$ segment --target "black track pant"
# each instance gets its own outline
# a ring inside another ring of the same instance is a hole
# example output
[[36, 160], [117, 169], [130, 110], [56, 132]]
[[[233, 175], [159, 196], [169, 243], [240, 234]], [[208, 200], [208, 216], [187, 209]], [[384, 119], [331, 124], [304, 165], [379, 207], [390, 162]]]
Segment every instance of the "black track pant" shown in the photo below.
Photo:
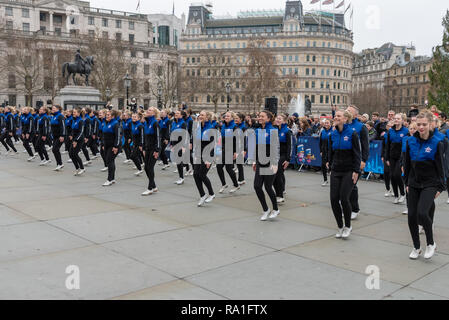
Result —
[[283, 194], [285, 190], [285, 186], [286, 182], [284, 171], [283, 164], [286, 160], [286, 156], [281, 154], [278, 166], [278, 170], [276, 174], [274, 184], [274, 188], [276, 193], [276, 197], [283, 198]]
[[328, 180], [328, 170], [326, 166], [326, 163], [323, 162], [321, 168], [323, 176], [324, 182], [327, 182]]
[[125, 137], [125, 142], [123, 146], [123, 151], [124, 149], [125, 155], [127, 160], [130, 160], [131, 154], [131, 150], [130, 143], [127, 141], [131, 138]]
[[105, 151], [101, 145], [100, 152], [100, 154], [103, 161], [104, 166], [106, 169], [107, 165], [106, 160], [106, 155]]
[[402, 174], [400, 160], [398, 159], [390, 159], [391, 184], [393, 189], [394, 195], [397, 199], [399, 196], [399, 190], [401, 196], [405, 196], [404, 186], [402, 178]]
[[217, 164], [217, 170], [222, 186], [226, 186], [226, 182], [223, 168], [225, 167], [227, 172], [231, 178], [231, 179], [235, 188], [239, 186], [237, 180], [236, 175], [233, 169], [234, 169], [234, 165], [232, 164], [227, 164], [225, 165], [221, 164]]
[[[358, 190], [357, 183], [353, 186], [353, 187], [352, 191], [350, 195], [350, 200], [352, 211], [357, 213], [360, 212], [358, 197]], [[360, 176], [359, 174], [357, 182], [360, 178]]]
[[2, 134], [0, 134], [0, 141], [8, 152], [10, 150], [8, 145], [7, 144], [5, 138], [6, 140], [6, 134], [4, 133]]
[[69, 151], [69, 155], [74, 165], [76, 170], [80, 169], [84, 169], [84, 166], [82, 161], [78, 153], [79, 153], [82, 148], [82, 142], [78, 142], [76, 145], [76, 147], [73, 147], [73, 143], [72, 143]]
[[384, 178], [385, 186], [387, 191], [390, 191], [390, 184], [391, 180], [390, 171], [390, 166], [387, 165], [386, 161], [383, 161], [384, 167]]
[[110, 181], [111, 182], [115, 180], [115, 173], [116, 169], [115, 162], [115, 158], [117, 157], [118, 151], [116, 155], [113, 151], [113, 146], [106, 147], [105, 145], [105, 161], [108, 168], [108, 181]]
[[166, 150], [167, 144], [166, 145], [163, 141], [162, 144], [162, 148], [160, 154], [160, 158], [164, 165], [167, 165], [168, 163], [168, 159], [166, 154]]
[[99, 153], [96, 139], [93, 139], [92, 137], [88, 139], [87, 147], [89, 147], [93, 155], [95, 156]]
[[[261, 169], [259, 165], [256, 165], [256, 171], [254, 181], [254, 188], [257, 196], [261, 204], [264, 211], [265, 212], [269, 210], [268, 205], [267, 205], [264, 192], [262, 188], [263, 185], [271, 201], [273, 206], [273, 210], [278, 211], [278, 206], [275, 192], [273, 188], [273, 184], [275, 179], [275, 174], [269, 175], [261, 175], [260, 172]], [[269, 168], [261, 168], [267, 170]], [[218, 164], [217, 167], [218, 169]]]
[[207, 189], [210, 196], [214, 195], [214, 192], [210, 181], [208, 177], [207, 178], [207, 174], [209, 170], [204, 162], [200, 164], [194, 164], [193, 166], [194, 170], [194, 174], [193, 176], [198, 190], [200, 194], [200, 198], [205, 196], [205, 192], [203, 187], [203, 183], [205, 185]]
[[65, 147], [65, 151], [68, 152], [70, 151], [71, 143], [71, 141], [67, 135], [65, 138], [65, 143], [64, 141]]
[[408, 222], [410, 231], [415, 249], [420, 249], [420, 244], [418, 222], [423, 226], [426, 235], [427, 245], [433, 245], [434, 243], [433, 237], [432, 220], [430, 214], [431, 209], [434, 204], [435, 196], [438, 190], [434, 187], [430, 187], [421, 189], [409, 187], [408, 202]]
[[61, 152], [60, 154], [60, 149], [64, 142], [62, 142], [60, 141], [60, 137], [55, 137], [52, 149], [57, 165], [60, 166], [63, 164], [62, 161]]
[[[352, 178], [353, 172], [331, 172], [330, 183], [330, 196], [331, 204], [334, 215], [337, 222], [338, 228], [342, 229], [345, 225], [349, 229], [351, 226], [351, 217], [352, 209], [350, 199], [351, 192], [353, 191], [354, 185]], [[344, 216], [344, 221], [343, 223], [342, 213]]]
[[90, 158], [89, 153], [87, 149], [87, 143], [83, 143], [82, 147], [81, 148], [82, 153], [83, 152], [84, 156], [88, 162], [89, 160], [90, 162]]
[[32, 157], [34, 156], [34, 153], [33, 153], [30, 145], [31, 139], [30, 135], [28, 139], [25, 137], [23, 140], [23, 145], [29, 156]]
[[43, 142], [42, 137], [39, 136], [36, 143], [36, 147], [41, 160], [49, 160], [48, 152], [47, 151], [45, 145], [46, 145], [46, 141], [44, 141]]
[[[9, 150], [8, 146], [15, 152], [17, 152], [17, 149], [15, 147], [13, 142], [12, 141], [12, 137], [8, 134], [10, 133], [5, 133], [4, 135], [3, 133], [1, 140], [7, 150], [8, 152]], [[4, 140], [5, 143], [3, 143]], [[6, 142], [6, 146], [5, 144]]]
[[133, 162], [139, 171], [143, 170], [142, 169], [141, 162], [140, 156], [141, 158], [141, 152], [138, 146], [133, 146], [131, 150], [130, 158]]
[[[148, 186], [148, 190], [152, 190], [156, 188], [155, 177], [155, 173], [154, 168], [157, 161], [157, 160], [154, 156], [154, 151], [150, 150], [146, 150], [145, 152], [145, 156], [144, 160], [145, 162], [145, 166], [144, 168], [147, 176], [149, 180]], [[182, 168], [181, 171], [182, 173]]]

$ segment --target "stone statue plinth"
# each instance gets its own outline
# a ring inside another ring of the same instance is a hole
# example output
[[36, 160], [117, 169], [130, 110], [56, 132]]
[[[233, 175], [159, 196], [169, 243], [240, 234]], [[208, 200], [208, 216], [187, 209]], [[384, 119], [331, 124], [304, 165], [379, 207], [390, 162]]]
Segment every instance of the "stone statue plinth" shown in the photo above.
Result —
[[64, 108], [66, 103], [70, 101], [85, 102], [101, 102], [101, 95], [99, 90], [93, 87], [79, 86], [66, 86], [59, 91], [59, 94], [55, 98], [55, 103], [60, 105]]

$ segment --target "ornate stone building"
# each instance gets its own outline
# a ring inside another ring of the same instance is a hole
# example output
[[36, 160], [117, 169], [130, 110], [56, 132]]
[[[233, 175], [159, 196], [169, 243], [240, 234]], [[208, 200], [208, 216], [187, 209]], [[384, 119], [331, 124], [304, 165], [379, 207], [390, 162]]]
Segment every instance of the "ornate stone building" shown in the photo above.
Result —
[[[168, 86], [160, 83], [166, 78], [176, 78], [178, 58], [177, 50], [174, 46], [153, 44], [153, 26], [147, 15], [91, 7], [89, 2], [73, 0], [0, 0], [0, 67], [4, 76], [0, 82], [0, 102], [8, 101], [10, 105], [36, 105], [36, 101], [46, 101], [53, 98], [59, 89], [65, 85], [61, 77], [61, 66], [63, 62], [72, 61], [75, 50], [80, 48], [83, 56], [88, 54], [94, 42], [107, 40], [112, 49], [119, 49], [123, 59], [119, 61], [123, 74], [117, 74], [107, 87], [105, 83], [93, 83], [101, 92], [104, 99], [111, 98], [113, 105], [121, 107], [125, 104], [126, 91], [122, 80], [127, 70], [134, 79], [130, 97], [136, 97], [139, 105], [156, 105], [159, 97], [165, 106], [173, 104], [177, 94], [173, 92], [167, 93], [163, 91]], [[119, 67], [113, 63], [108, 66], [97, 65], [99, 72]], [[11, 67], [14, 60], [15, 68]]]
[[[230, 83], [230, 108], [234, 110], [248, 110], [252, 97], [247, 94], [245, 76], [251, 67], [251, 61], [248, 61], [248, 48], [252, 42], [263, 39], [262, 48], [274, 57], [274, 61], [269, 67], [274, 69], [280, 80], [288, 79], [286, 88], [276, 93], [282, 110], [286, 110], [292, 98], [301, 95], [303, 101], [307, 95], [313, 104], [312, 112], [330, 112], [331, 105], [344, 106], [350, 103], [349, 98], [352, 87], [353, 43], [353, 33], [345, 27], [344, 14], [325, 12], [304, 12], [301, 1], [287, 1], [283, 11], [260, 11], [242, 12], [236, 17], [213, 17], [211, 5], [194, 4], [190, 6], [186, 29], [181, 38], [180, 51], [181, 71], [185, 79], [204, 78], [212, 80], [218, 77], [221, 81], [221, 91], [219, 95], [218, 110], [226, 109], [227, 98], [226, 83]], [[209, 94], [193, 89], [183, 93], [183, 99], [196, 109], [205, 108], [212, 109], [214, 105]], [[220, 57], [217, 62], [204, 71], [205, 56], [215, 56]], [[214, 67], [219, 72], [213, 72]]]

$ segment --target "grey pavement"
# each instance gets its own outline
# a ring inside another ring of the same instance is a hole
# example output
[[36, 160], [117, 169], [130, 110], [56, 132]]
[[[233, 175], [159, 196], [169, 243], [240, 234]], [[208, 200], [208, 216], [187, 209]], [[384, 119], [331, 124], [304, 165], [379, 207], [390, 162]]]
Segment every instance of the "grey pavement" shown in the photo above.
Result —
[[[430, 261], [408, 259], [412, 244], [407, 224], [407, 217], [402, 215], [405, 206], [392, 204], [392, 198], [384, 198], [384, 183], [359, 181], [361, 214], [353, 224], [353, 233], [348, 240], [335, 240], [336, 224], [329, 204], [329, 187], [321, 187], [321, 174], [286, 171], [287, 187], [286, 203], [280, 206], [281, 214], [275, 221], [263, 222], [259, 220], [262, 210], [253, 189], [253, 173], [250, 167], [245, 167], [247, 182], [234, 196], [228, 193], [218, 194], [215, 200], [201, 208], [196, 207], [199, 196], [192, 177], [187, 177], [184, 185], [178, 186], [173, 183], [177, 178], [173, 165], [167, 172], [156, 166], [156, 181], [160, 191], [149, 197], [140, 196], [147, 186], [146, 176], [135, 177], [132, 165], [123, 164], [124, 157], [117, 157], [117, 184], [107, 188], [102, 187], [107, 175], [101, 172], [102, 160], [95, 160], [84, 177], [73, 177], [74, 168], [64, 154], [65, 170], [59, 173], [53, 172], [54, 164], [40, 168], [37, 161], [28, 164], [26, 154], [21, 153], [17, 156], [0, 156], [0, 299], [276, 299], [412, 299], [449, 299], [449, 207], [446, 193], [438, 199], [435, 222], [437, 253]], [[68, 266], [78, 266], [80, 289], [69, 290], [65, 283], [73, 274], [65, 272]], [[366, 271], [368, 266], [377, 266], [380, 276], [379, 289], [368, 289], [366, 284], [372, 283]], [[214, 169], [208, 174], [217, 193], [220, 185], [217, 173]], [[422, 235], [421, 239], [423, 248], [426, 240]]]

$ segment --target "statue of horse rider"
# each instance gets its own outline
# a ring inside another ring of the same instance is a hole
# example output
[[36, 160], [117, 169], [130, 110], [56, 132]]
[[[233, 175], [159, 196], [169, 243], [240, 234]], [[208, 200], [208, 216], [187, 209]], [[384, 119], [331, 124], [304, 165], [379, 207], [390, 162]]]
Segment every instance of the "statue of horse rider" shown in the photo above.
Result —
[[85, 64], [86, 62], [81, 55], [80, 50], [81, 49], [77, 49], [75, 56], [75, 64], [78, 65], [80, 71], [83, 73], [85, 72]]

